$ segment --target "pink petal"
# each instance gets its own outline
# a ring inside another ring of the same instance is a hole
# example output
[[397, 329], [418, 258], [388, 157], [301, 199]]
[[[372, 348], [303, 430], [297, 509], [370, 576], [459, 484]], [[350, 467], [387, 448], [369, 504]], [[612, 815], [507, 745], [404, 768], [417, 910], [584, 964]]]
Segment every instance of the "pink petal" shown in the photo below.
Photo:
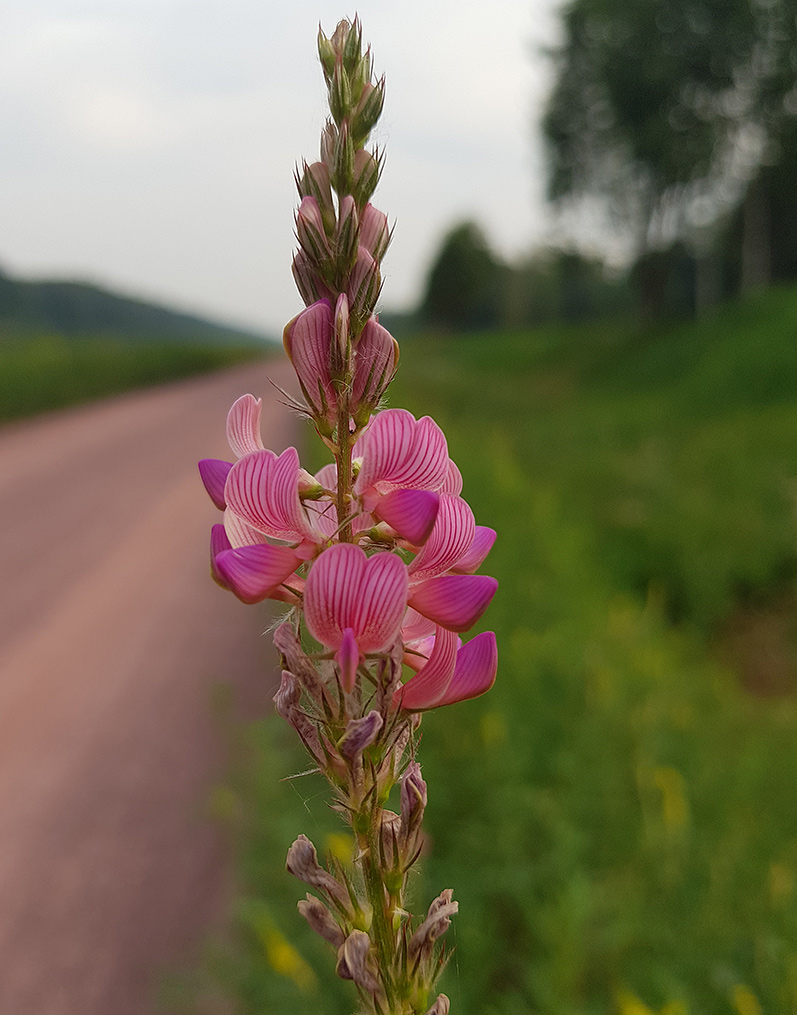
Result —
[[478, 635], [460, 649], [457, 655], [454, 675], [447, 689], [437, 705], [442, 706], [474, 698], [488, 691], [493, 685], [496, 677], [498, 660], [496, 638], [494, 632], [485, 632]]
[[331, 500], [325, 499], [316, 501], [304, 501], [304, 508], [311, 520], [313, 526], [327, 539], [332, 539], [338, 528], [338, 522], [336, 506]]
[[455, 668], [458, 638], [454, 633], [438, 628], [431, 656], [425, 666], [405, 684], [397, 690], [394, 696], [394, 703], [409, 711], [418, 711], [435, 706], [445, 693], [452, 679]]
[[374, 514], [393, 528], [403, 538], [407, 540], [415, 546], [419, 546], [426, 542], [432, 532], [439, 510], [440, 499], [438, 494], [427, 490], [398, 489], [392, 491], [379, 499], [374, 508]]
[[470, 629], [484, 612], [494, 596], [498, 583], [493, 577], [478, 575], [445, 575], [430, 579], [412, 588], [409, 603], [411, 607], [441, 626], [453, 631], [462, 632]]
[[224, 526], [231, 548], [237, 548], [254, 544], [267, 542], [267, 537], [261, 532], [254, 528], [229, 509], [224, 514]]
[[461, 559], [472, 544], [475, 534], [475, 522], [472, 511], [465, 501], [455, 495], [442, 493], [440, 497], [440, 508], [431, 536], [408, 567], [413, 585], [427, 579], [445, 573]]
[[221, 524], [214, 524], [211, 530], [210, 553], [210, 567], [212, 579], [221, 587], [226, 590], [229, 590], [229, 586], [216, 567], [216, 558], [219, 553], [230, 548], [230, 543], [225, 530], [225, 526]]
[[412, 608], [408, 607], [402, 624], [402, 637], [405, 644], [411, 642], [426, 638], [435, 633], [436, 626], [434, 622], [423, 616]]
[[313, 414], [327, 418], [331, 422], [335, 422], [337, 411], [337, 398], [331, 377], [331, 358], [334, 333], [332, 308], [328, 300], [323, 299], [313, 304], [295, 318], [286, 328], [284, 334], [284, 343], [287, 354], [296, 372], [304, 395]]
[[256, 399], [250, 394], [246, 394], [238, 399], [230, 409], [227, 419], [227, 437], [231, 448], [238, 458], [242, 457], [255, 451], [262, 450], [264, 446], [260, 434], [260, 424], [262, 404], [262, 400]]
[[496, 537], [496, 531], [486, 526], [476, 526], [473, 542], [464, 556], [460, 558], [450, 570], [460, 574], [471, 574], [478, 570], [494, 544]]
[[390, 409], [377, 414], [356, 447], [356, 454], [364, 459], [356, 484], [357, 493], [364, 493], [377, 483], [381, 484], [382, 492], [401, 487], [432, 490], [439, 490], [445, 481], [448, 469], [448, 456], [446, 440], [442, 431], [429, 416], [416, 421], [410, 412], [399, 409]]
[[299, 458], [295, 448], [288, 448], [279, 457], [269, 450], [258, 451], [246, 456], [233, 465], [228, 476], [225, 491], [228, 507], [256, 529], [274, 538], [295, 542], [306, 539], [322, 542], [324, 537], [310, 524], [302, 507], [298, 492]]
[[462, 492], [463, 484], [462, 475], [453, 460], [449, 459], [448, 466], [448, 470], [444, 484], [440, 491], [459, 496]]
[[335, 491], [337, 487], [337, 467], [335, 463], [329, 463], [321, 468], [315, 475], [316, 481], [324, 488], [331, 491]]
[[360, 659], [360, 652], [352, 629], [347, 627], [344, 631], [340, 647], [335, 655], [335, 659], [341, 667], [341, 683], [346, 693], [351, 693], [355, 686], [357, 669]]
[[216, 569], [234, 594], [244, 602], [250, 604], [259, 602], [268, 597], [290, 576], [301, 562], [293, 550], [288, 547], [265, 544], [258, 544], [234, 549], [223, 550], [216, 555], [215, 560]]
[[394, 374], [397, 360], [397, 345], [391, 334], [372, 317], [366, 324], [357, 346], [355, 354], [351, 401], [353, 415], [362, 402], [375, 406]]
[[322, 644], [337, 650], [341, 645], [345, 629], [352, 628], [361, 653], [381, 651], [392, 645], [398, 636], [406, 604], [408, 581], [406, 567], [400, 557], [390, 552], [379, 553], [369, 559], [361, 548], [352, 544], [335, 544], [320, 555], [313, 564], [308, 575], [305, 592], [305, 619], [310, 633]]
[[232, 467], [231, 463], [214, 459], [205, 459], [198, 462], [198, 466], [203, 484], [215, 506], [221, 510], [225, 509], [224, 489], [227, 476]]

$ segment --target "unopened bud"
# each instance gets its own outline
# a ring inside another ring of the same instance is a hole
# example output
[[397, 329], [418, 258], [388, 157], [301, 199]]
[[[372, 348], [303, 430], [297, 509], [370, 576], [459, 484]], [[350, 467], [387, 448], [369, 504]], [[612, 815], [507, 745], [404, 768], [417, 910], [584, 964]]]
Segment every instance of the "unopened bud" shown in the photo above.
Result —
[[335, 51], [331, 42], [324, 34], [319, 25], [318, 40], [318, 53], [326, 83], [329, 84], [334, 70], [335, 62]]
[[452, 900], [453, 891], [447, 888], [431, 904], [426, 918], [410, 939], [408, 947], [409, 956], [413, 958], [422, 953], [429, 954], [434, 944], [446, 931], [450, 925], [452, 916], [458, 912], [458, 903]]
[[351, 194], [353, 180], [355, 155], [356, 147], [352, 139], [348, 123], [344, 122], [339, 125], [336, 138], [331, 173], [332, 183], [338, 194]]
[[317, 701], [323, 697], [323, 686], [316, 670], [312, 663], [303, 650], [300, 642], [290, 622], [286, 621], [277, 627], [273, 639], [275, 646], [282, 657], [287, 668], [299, 680], [301, 684]]
[[352, 103], [351, 89], [348, 74], [340, 58], [336, 58], [332, 79], [329, 85], [329, 105], [333, 120], [340, 127], [344, 119], [350, 114]]
[[338, 298], [335, 308], [334, 327], [334, 335], [332, 365], [333, 377], [344, 378], [349, 369], [350, 347], [350, 316], [348, 298], [344, 292]]
[[341, 51], [342, 61], [347, 72], [350, 76], [355, 70], [360, 61], [361, 55], [361, 29], [359, 18], [355, 17], [354, 21], [345, 35], [343, 45]]
[[399, 838], [401, 820], [399, 815], [389, 810], [383, 810], [381, 822], [381, 838], [382, 860], [389, 870], [398, 866], [400, 855]]
[[330, 174], [331, 179], [333, 175], [335, 166], [335, 153], [338, 141], [338, 130], [334, 123], [329, 119], [321, 133], [320, 150], [321, 162], [326, 165]]
[[362, 212], [360, 224], [360, 244], [366, 248], [377, 262], [381, 261], [386, 251], [390, 241], [390, 231], [386, 215], [368, 203]]
[[351, 762], [369, 746], [374, 743], [383, 725], [383, 718], [376, 710], [372, 710], [366, 716], [349, 721], [343, 736], [338, 744], [338, 749], [341, 754]]
[[317, 479], [301, 467], [298, 474], [298, 491], [301, 500], [318, 500], [324, 495], [325, 489]]
[[289, 873], [306, 883], [324, 892], [330, 899], [336, 901], [345, 911], [351, 911], [351, 901], [347, 890], [330, 873], [320, 866], [315, 848], [311, 841], [302, 834], [295, 841], [289, 849], [286, 860], [286, 867]]
[[280, 716], [294, 728], [308, 752], [322, 770], [325, 764], [326, 757], [317, 728], [308, 716], [299, 706], [301, 694], [301, 687], [295, 675], [283, 669], [279, 688], [274, 697], [275, 709]]
[[345, 939], [344, 933], [332, 914], [318, 899], [308, 893], [305, 900], [300, 900], [297, 904], [297, 908], [313, 930], [336, 948], [340, 948]]
[[369, 964], [370, 947], [371, 943], [368, 935], [364, 931], [354, 930], [345, 940], [338, 953], [338, 962], [336, 968], [337, 975], [343, 979], [351, 980], [367, 992], [373, 993], [379, 990], [379, 984]]
[[330, 258], [331, 252], [325, 232], [323, 219], [318, 201], [315, 197], [309, 196], [302, 199], [296, 218], [297, 236], [303, 250], [313, 262], [320, 264]]
[[328, 236], [333, 232], [335, 223], [335, 212], [332, 197], [329, 168], [324, 162], [315, 162], [309, 165], [305, 162], [302, 169], [302, 174], [296, 178], [298, 191], [301, 198], [314, 197], [318, 203], [323, 222], [324, 231]]
[[427, 801], [427, 786], [421, 775], [421, 766], [416, 762], [411, 762], [406, 769], [402, 778], [400, 791], [402, 832], [404, 843], [413, 840], [421, 826]]
[[341, 200], [336, 239], [336, 249], [338, 268], [342, 275], [347, 275], [356, 258], [359, 244], [359, 218], [354, 199], [350, 194]]
[[323, 277], [304, 250], [299, 250], [294, 257], [292, 264], [292, 271], [296, 285], [303, 300], [308, 307], [322, 299], [331, 299], [331, 294]]
[[351, 129], [355, 142], [359, 146], [365, 143], [371, 131], [376, 124], [382, 112], [384, 101], [384, 77], [374, 85], [368, 84], [364, 86], [361, 100], [351, 122]]
[[364, 426], [371, 414], [376, 409], [383, 394], [393, 378], [397, 366], [399, 355], [398, 344], [388, 331], [380, 325], [372, 316], [367, 322], [363, 330], [355, 352], [350, 408], [351, 413], [357, 426]]
[[448, 1015], [450, 1008], [450, 999], [444, 994], [439, 994], [431, 1008], [427, 1011], [426, 1015]]
[[341, 19], [336, 26], [335, 30], [331, 38], [331, 43], [336, 56], [342, 56], [345, 45], [353, 26], [345, 19]]
[[379, 159], [363, 148], [356, 150], [354, 166], [353, 183], [351, 192], [360, 208], [367, 203], [377, 187], [381, 170]]
[[374, 307], [380, 291], [381, 281], [378, 265], [367, 249], [361, 245], [358, 250], [357, 259], [349, 279], [348, 288], [348, 293], [351, 316], [354, 325], [353, 334], [358, 335], [373, 312]]

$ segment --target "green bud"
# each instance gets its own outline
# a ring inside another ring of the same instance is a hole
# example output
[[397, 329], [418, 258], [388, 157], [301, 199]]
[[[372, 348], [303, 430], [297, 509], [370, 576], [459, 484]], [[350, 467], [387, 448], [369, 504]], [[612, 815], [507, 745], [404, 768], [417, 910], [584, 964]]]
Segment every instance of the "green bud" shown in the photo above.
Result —
[[335, 62], [335, 52], [332, 43], [324, 34], [319, 24], [318, 41], [318, 53], [326, 83], [329, 85], [334, 70]]
[[380, 117], [384, 102], [384, 77], [373, 86], [366, 85], [359, 105], [352, 120], [351, 130], [355, 143], [358, 147], [366, 141], [368, 136]]
[[363, 209], [370, 199], [377, 186], [381, 172], [381, 156], [376, 152], [376, 157], [361, 147], [356, 151], [354, 160], [353, 181], [351, 192], [359, 209]]
[[342, 122], [350, 113], [352, 105], [351, 88], [348, 75], [341, 60], [337, 59], [335, 65], [332, 80], [329, 87], [329, 106], [333, 119], [339, 128]]
[[351, 194], [354, 173], [355, 155], [355, 146], [352, 140], [347, 121], [338, 126], [332, 171], [332, 185], [339, 195]]
[[349, 74], [353, 74], [360, 60], [361, 52], [361, 29], [359, 18], [355, 17], [354, 22], [347, 33], [342, 50], [342, 58], [345, 69]]

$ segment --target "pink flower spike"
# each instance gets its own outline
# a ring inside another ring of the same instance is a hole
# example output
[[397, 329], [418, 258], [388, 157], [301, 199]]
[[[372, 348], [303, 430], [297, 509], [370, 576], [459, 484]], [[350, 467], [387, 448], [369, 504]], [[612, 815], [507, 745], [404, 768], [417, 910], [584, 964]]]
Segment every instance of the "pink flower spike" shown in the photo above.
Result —
[[466, 502], [457, 496], [443, 493], [440, 497], [440, 506], [437, 518], [431, 535], [409, 567], [411, 581], [413, 585], [446, 572], [456, 565], [472, 545], [475, 535], [475, 522], [472, 511]]
[[304, 396], [313, 415], [334, 424], [337, 411], [337, 398], [331, 376], [331, 361], [334, 326], [332, 308], [328, 299], [322, 299], [311, 305], [286, 326], [283, 338], [285, 350], [296, 372]]
[[444, 694], [437, 704], [441, 706], [456, 703], [477, 697], [489, 690], [495, 682], [498, 661], [496, 635], [492, 632], [485, 632], [475, 637], [458, 651], [453, 678]]
[[238, 398], [229, 411], [227, 419], [227, 437], [231, 448], [235, 454], [239, 458], [264, 448], [260, 434], [260, 425], [262, 405], [262, 399], [255, 399], [253, 395], [247, 394]]
[[409, 604], [413, 609], [451, 631], [463, 632], [469, 630], [484, 612], [494, 596], [498, 583], [495, 578], [479, 575], [444, 575], [426, 581], [412, 588]]
[[239, 599], [248, 604], [256, 603], [270, 597], [275, 590], [288, 578], [301, 563], [295, 552], [288, 547], [269, 544], [258, 544], [234, 549], [223, 550], [216, 555], [215, 567], [229, 588]]
[[325, 538], [309, 521], [302, 507], [298, 491], [300, 465], [296, 448], [289, 447], [279, 456], [269, 450], [262, 450], [248, 455], [238, 461], [230, 470], [225, 489], [226, 504], [239, 517], [259, 531], [271, 537], [291, 542], [309, 541], [320, 544]]
[[340, 647], [335, 655], [335, 659], [339, 664], [341, 671], [341, 683], [346, 693], [351, 693], [354, 688], [356, 680], [356, 673], [361, 657], [353, 630], [348, 626], [344, 631]]
[[427, 541], [433, 529], [439, 510], [440, 498], [437, 493], [425, 490], [400, 489], [392, 491], [379, 499], [374, 509], [374, 515], [389, 525], [404, 539], [415, 546], [419, 546]]
[[472, 544], [464, 556], [460, 558], [450, 570], [458, 574], [473, 574], [478, 570], [494, 544], [497, 535], [494, 529], [483, 526], [476, 526], [475, 534]]
[[409, 711], [418, 711], [434, 707], [445, 693], [453, 677], [456, 661], [458, 639], [455, 633], [442, 629], [438, 629], [434, 642], [432, 653], [424, 666], [402, 686], [397, 689], [394, 696], [394, 704]]
[[198, 466], [201, 478], [207, 492], [216, 507], [223, 511], [226, 507], [224, 495], [224, 489], [227, 476], [232, 467], [231, 463], [214, 459], [205, 459], [198, 462]]
[[369, 558], [360, 547], [345, 543], [333, 545], [322, 553], [312, 565], [306, 582], [304, 608], [308, 631], [322, 644], [335, 650], [341, 649], [346, 628], [351, 628], [360, 653], [379, 652], [391, 647], [398, 637], [407, 599], [408, 581], [406, 566], [398, 555], [388, 552], [379, 553]]
[[417, 421], [407, 410], [390, 409], [377, 414], [356, 447], [355, 454], [362, 457], [363, 461], [356, 483], [357, 493], [363, 494], [376, 486], [379, 493], [387, 493], [390, 489], [405, 488], [439, 490], [445, 481], [448, 470], [448, 452], [445, 436], [437, 424], [428, 416]]

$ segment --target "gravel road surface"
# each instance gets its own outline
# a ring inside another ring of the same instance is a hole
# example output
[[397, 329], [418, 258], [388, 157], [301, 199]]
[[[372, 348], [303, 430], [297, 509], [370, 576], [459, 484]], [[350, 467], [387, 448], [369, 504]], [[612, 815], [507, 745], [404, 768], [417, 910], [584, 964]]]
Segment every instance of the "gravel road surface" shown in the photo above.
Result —
[[264, 398], [263, 434], [266, 445], [279, 451], [293, 440], [293, 418], [279, 403], [266, 375], [284, 387], [293, 384], [286, 362], [244, 367], [0, 428], [0, 940], [0, 1014], [5, 1015], [145, 1015], [156, 1010], [154, 997], [162, 971], [191, 959], [210, 925], [219, 920], [229, 893], [229, 871], [219, 839], [203, 811], [208, 791], [223, 770], [223, 747], [210, 708], [214, 685], [232, 684], [250, 717], [270, 707], [272, 654], [269, 638], [259, 637], [267, 621], [262, 609], [244, 606], [209, 581], [207, 555], [209, 528], [220, 517], [202, 489], [195, 463], [200, 457], [230, 457], [224, 434], [225, 413], [236, 396], [249, 391]]

